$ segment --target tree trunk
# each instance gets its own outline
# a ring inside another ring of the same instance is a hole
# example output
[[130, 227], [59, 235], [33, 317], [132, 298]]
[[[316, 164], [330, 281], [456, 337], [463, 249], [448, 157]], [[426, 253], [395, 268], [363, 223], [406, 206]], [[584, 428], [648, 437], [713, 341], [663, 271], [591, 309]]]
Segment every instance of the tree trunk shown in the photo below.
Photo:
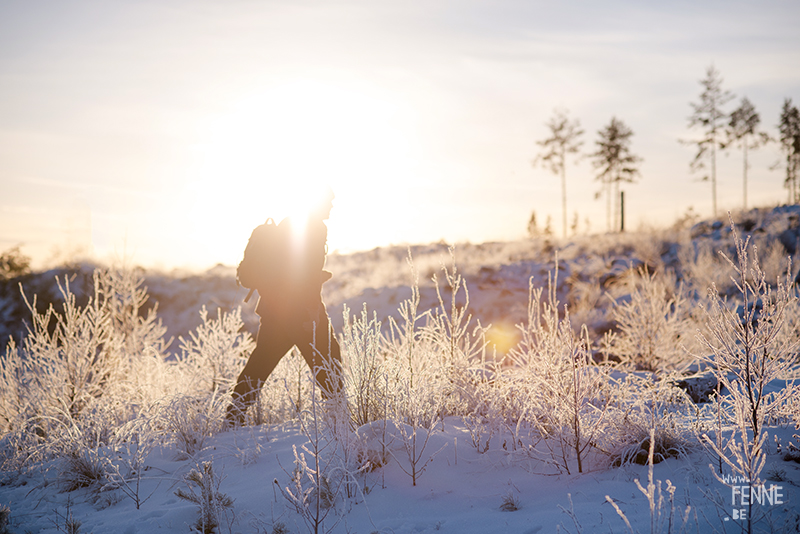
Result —
[[712, 199], [712, 208], [713, 216], [716, 217], [717, 213], [717, 205], [716, 182], [716, 134], [717, 133], [713, 132], [712, 137], [712, 146], [711, 165]]
[[567, 238], [567, 198], [566, 189], [565, 166], [566, 166], [565, 157], [562, 157], [561, 175], [562, 187], [562, 214], [563, 236], [565, 238]]
[[748, 168], [747, 157], [747, 151], [748, 147], [746, 134], [743, 139], [743, 209], [746, 210], [747, 208], [747, 172]]

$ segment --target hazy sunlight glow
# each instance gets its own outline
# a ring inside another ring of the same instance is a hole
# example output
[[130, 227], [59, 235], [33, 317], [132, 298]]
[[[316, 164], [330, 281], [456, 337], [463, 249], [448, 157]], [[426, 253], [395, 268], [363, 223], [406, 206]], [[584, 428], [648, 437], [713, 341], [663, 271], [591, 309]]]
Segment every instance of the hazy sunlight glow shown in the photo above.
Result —
[[[367, 88], [314, 80], [299, 80], [274, 87], [269, 91], [241, 98], [225, 112], [207, 118], [195, 149], [194, 160], [185, 190], [189, 218], [200, 225], [199, 231], [211, 242], [226, 249], [219, 261], [231, 261], [240, 255], [244, 241], [253, 227], [270, 217], [278, 221], [288, 215], [301, 215], [307, 207], [309, 195], [329, 184], [337, 195], [336, 204], [361, 210], [379, 200], [396, 196], [397, 183], [411, 172], [406, 117], [401, 115], [399, 105]], [[340, 232], [360, 232], [368, 242], [370, 225], [347, 223], [335, 225], [339, 213], [334, 209], [333, 226]], [[331, 231], [333, 242], [331, 249], [335, 248], [335, 232]]]

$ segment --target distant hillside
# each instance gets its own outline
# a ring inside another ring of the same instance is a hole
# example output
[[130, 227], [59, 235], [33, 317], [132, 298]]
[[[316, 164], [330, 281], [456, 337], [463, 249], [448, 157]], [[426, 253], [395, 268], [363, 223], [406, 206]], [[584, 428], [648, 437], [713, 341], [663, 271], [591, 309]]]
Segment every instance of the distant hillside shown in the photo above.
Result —
[[[670, 229], [574, 237], [568, 241], [542, 237], [521, 241], [457, 245], [453, 248], [457, 272], [465, 278], [469, 293], [469, 306], [474, 320], [513, 332], [513, 326], [526, 318], [530, 278], [536, 287], [547, 287], [548, 275], [557, 273], [558, 301], [568, 305], [575, 325], [586, 324], [594, 338], [615, 327], [610, 314], [612, 303], [627, 296], [623, 281], [627, 273], [641, 269], [670, 272], [676, 284], [691, 279], [695, 291], [704, 291], [713, 284], [723, 293], [731, 288], [727, 266], [716, 252], [733, 253], [730, 223], [725, 219], [699, 221], [692, 226], [678, 225]], [[335, 276], [324, 288], [324, 297], [336, 329], [342, 326], [344, 305], [353, 313], [360, 313], [364, 305], [385, 324], [389, 316], [396, 316], [398, 304], [411, 295], [412, 273], [408, 260], [410, 254], [420, 287], [422, 311], [439, 305], [432, 278], [436, 274], [447, 306], [451, 300], [443, 283], [442, 266], [452, 267], [450, 248], [444, 244], [385, 247], [346, 255], [330, 254], [327, 267]], [[187, 336], [200, 322], [199, 309], [205, 304], [214, 317], [218, 308], [229, 310], [241, 305], [246, 329], [255, 334], [259, 321], [254, 312], [255, 299], [244, 305], [246, 290], [236, 285], [234, 267], [220, 265], [200, 274], [142, 272], [149, 296], [148, 308], [158, 304], [158, 316], [168, 329], [167, 337]], [[52, 269], [0, 281], [0, 347], [4, 347], [11, 335], [18, 341], [24, 336], [30, 315], [20, 290], [21, 285], [30, 303], [42, 312], [52, 303], [58, 312], [62, 301], [56, 280], [68, 281], [70, 288], [84, 303], [93, 290], [92, 275], [96, 265], [86, 264], [75, 267]], [[800, 246], [800, 205], [760, 208], [733, 215], [736, 231], [757, 245], [763, 266], [772, 280], [783, 269], [787, 256], [795, 257]], [[464, 305], [465, 295], [458, 294], [457, 305]]]

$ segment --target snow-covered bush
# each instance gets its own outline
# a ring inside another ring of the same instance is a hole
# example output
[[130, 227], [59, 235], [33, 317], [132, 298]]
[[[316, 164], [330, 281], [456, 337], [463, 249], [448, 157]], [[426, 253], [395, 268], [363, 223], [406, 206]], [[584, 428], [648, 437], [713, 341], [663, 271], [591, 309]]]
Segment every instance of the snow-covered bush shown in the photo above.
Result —
[[519, 390], [526, 392], [526, 408], [530, 422], [547, 439], [543, 440], [552, 463], [569, 474], [577, 463], [577, 472], [583, 472], [586, 456], [607, 425], [606, 412], [611, 398], [606, 392], [608, 381], [606, 368], [593, 365], [590, 342], [584, 328], [581, 336], [576, 335], [571, 325], [568, 310], [564, 309], [563, 317], [559, 315], [558, 302], [555, 291], [557, 280], [552, 276], [549, 285], [549, 302], [542, 302], [542, 290], [534, 288], [532, 278], [530, 284], [527, 324], [521, 325], [522, 337], [521, 344], [511, 352], [512, 361], [520, 368]]
[[687, 298], [682, 286], [676, 284], [674, 278], [663, 274], [651, 273], [645, 268], [641, 268], [637, 276], [627, 276], [625, 283], [630, 298], [613, 303], [613, 317], [617, 324], [619, 332], [608, 331], [602, 341], [602, 351], [623, 364], [641, 370], [661, 372], [678, 369], [689, 361], [689, 354], [683, 345], [692, 326]]
[[430, 315], [427, 322], [421, 330], [421, 337], [426, 347], [432, 351], [428, 356], [438, 367], [435, 374], [439, 377], [437, 392], [443, 400], [442, 410], [449, 415], [464, 415], [473, 412], [481, 401], [474, 396], [478, 391], [474, 383], [482, 377], [481, 369], [485, 367], [487, 342], [485, 335], [487, 329], [482, 327], [479, 320], [477, 326], [472, 326], [469, 310], [469, 293], [466, 283], [457, 270], [454, 251], [451, 247], [451, 267], [443, 266], [442, 270], [444, 277], [444, 291], [450, 294], [449, 304], [445, 302], [438, 278], [435, 274], [432, 278], [437, 294], [438, 306]]
[[349, 307], [344, 307], [344, 323], [341, 347], [345, 388], [351, 419], [356, 427], [387, 417], [389, 399], [387, 389], [387, 369], [385, 365], [382, 348], [381, 325], [375, 314], [370, 318], [365, 304], [360, 314], [351, 320]]
[[202, 450], [207, 439], [222, 428], [225, 410], [229, 402], [229, 396], [223, 393], [211, 393], [202, 395], [195, 395], [179, 394], [162, 399], [156, 403], [155, 417], [153, 424], [165, 432], [161, 437], [163, 441], [168, 442], [175, 441], [180, 452], [190, 457]]
[[[4, 468], [54, 456], [79, 459], [81, 451], [119, 442], [118, 432], [130, 422], [144, 418], [152, 428], [168, 429], [177, 436], [183, 450], [190, 454], [202, 445], [203, 437], [217, 429], [221, 406], [253, 343], [249, 335], [240, 332], [242, 325], [239, 309], [210, 320], [202, 309], [203, 325], [187, 340], [182, 340], [183, 355], [175, 362], [167, 362], [165, 330], [156, 316], [156, 307], [143, 311], [148, 299], [142, 276], [131, 270], [99, 269], [94, 272], [93, 292], [85, 306], [78, 305], [68, 279], [57, 281], [63, 300], [62, 311], [51, 306], [44, 312], [36, 311], [36, 297], [26, 301], [32, 317], [29, 331], [19, 347], [12, 341], [0, 361], [0, 426], [4, 434], [0, 455]], [[145, 434], [146, 439], [156, 439], [155, 430]]]
[[[115, 385], [121, 382], [123, 377], [123, 340], [121, 335], [114, 332], [110, 316], [105, 308], [99, 282], [100, 277], [96, 274], [94, 296], [84, 308], [77, 307], [75, 296], [69, 289], [69, 281], [59, 282], [59, 287], [64, 299], [63, 313], [55, 313], [52, 305], [45, 314], [36, 313], [34, 304], [28, 304], [32, 314], [32, 327], [22, 346], [25, 361], [30, 371], [26, 374], [31, 387], [36, 393], [28, 398], [28, 410], [33, 414], [49, 417], [78, 419], [94, 400], [112, 392]], [[51, 332], [50, 325], [54, 320], [55, 324]]]
[[180, 369], [185, 376], [184, 380], [190, 385], [192, 393], [216, 393], [229, 392], [251, 353], [255, 347], [255, 343], [250, 335], [242, 331], [241, 307], [229, 312], [223, 312], [220, 308], [216, 319], [209, 318], [207, 309], [204, 305], [199, 311], [203, 323], [194, 331], [190, 333], [189, 339], [179, 338], [181, 352], [178, 360]]
[[648, 375], [627, 374], [621, 379], [613, 382], [610, 391], [613, 400], [609, 415], [609, 425], [605, 433], [598, 440], [598, 444], [612, 459], [612, 465], [621, 465], [630, 462], [643, 465], [648, 461], [648, 454], [652, 447], [653, 463], [659, 463], [668, 458], [686, 455], [697, 442], [690, 423], [696, 414], [696, 408], [691, 400], [683, 390], [675, 386], [674, 381], [667, 377], [655, 381]]
[[121, 418], [129, 417], [131, 410], [147, 401], [143, 396], [162, 370], [165, 344], [161, 336], [163, 331], [152, 312], [143, 318], [139, 312], [147, 296], [139, 287], [141, 280], [128, 273], [97, 270], [94, 275], [94, 291], [85, 307], [78, 306], [68, 280], [57, 281], [63, 300], [63, 309], [58, 313], [52, 305], [43, 314], [36, 311], [36, 298], [26, 302], [31, 313], [29, 332], [18, 348], [13, 342], [8, 346], [3, 362], [3, 401], [0, 407], [1, 417], [8, 429], [20, 428], [35, 419], [45, 434], [61, 426], [80, 425], [100, 420], [93, 415], [101, 411], [112, 426]]

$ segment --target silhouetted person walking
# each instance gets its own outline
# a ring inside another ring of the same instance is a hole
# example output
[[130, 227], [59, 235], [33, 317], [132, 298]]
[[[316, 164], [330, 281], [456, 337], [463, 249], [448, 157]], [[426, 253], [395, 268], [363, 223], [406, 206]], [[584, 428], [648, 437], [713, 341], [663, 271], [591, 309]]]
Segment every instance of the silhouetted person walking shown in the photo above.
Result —
[[[254, 230], [237, 274], [241, 284], [259, 292], [259, 301], [255, 311], [261, 317], [256, 347], [239, 377], [233, 392], [233, 401], [226, 414], [226, 424], [243, 423], [245, 410], [253, 405], [261, 387], [280, 360], [293, 346], [297, 346], [313, 373], [324, 397], [329, 398], [341, 388], [341, 379], [338, 371], [341, 360], [339, 344], [334, 335], [321, 294], [322, 284], [331, 277], [331, 273], [324, 270], [327, 242], [327, 228], [324, 221], [330, 217], [334, 195], [329, 189], [315, 204], [305, 220], [284, 219], [277, 225], [270, 220]], [[332, 369], [338, 372], [332, 378], [327, 371]]]

